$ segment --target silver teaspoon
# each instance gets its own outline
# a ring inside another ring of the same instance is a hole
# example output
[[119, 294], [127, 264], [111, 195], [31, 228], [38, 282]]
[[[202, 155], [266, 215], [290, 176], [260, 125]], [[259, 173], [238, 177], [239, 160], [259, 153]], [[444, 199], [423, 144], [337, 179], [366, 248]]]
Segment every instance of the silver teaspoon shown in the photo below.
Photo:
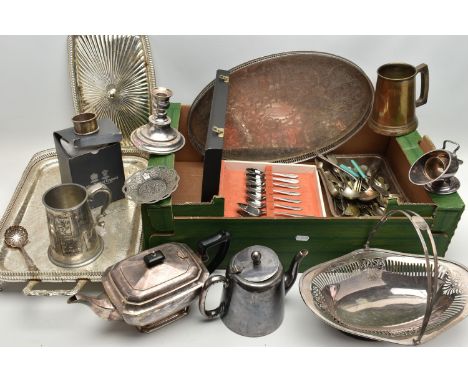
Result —
[[247, 204], [242, 203], [238, 203], [239, 208], [244, 212], [249, 215], [254, 217], [258, 217], [264, 214], [264, 213], [261, 209], [253, 207]]

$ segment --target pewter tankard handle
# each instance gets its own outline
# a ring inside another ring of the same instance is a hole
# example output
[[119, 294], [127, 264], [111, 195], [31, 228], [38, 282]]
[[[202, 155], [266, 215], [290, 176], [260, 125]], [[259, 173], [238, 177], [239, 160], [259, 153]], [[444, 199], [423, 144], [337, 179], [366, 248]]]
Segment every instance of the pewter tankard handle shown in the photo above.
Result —
[[112, 199], [112, 195], [110, 189], [105, 185], [101, 183], [97, 183], [88, 187], [87, 186], [87, 190], [89, 195], [89, 199], [93, 199], [97, 194], [101, 192], [105, 194], [106, 198], [106, 199], [103, 205], [99, 214], [95, 219], [96, 220], [96, 224], [102, 227], [104, 226], [105, 222], [102, 220], [105, 215], [106, 210], [110, 204]]
[[227, 287], [228, 281], [226, 277], [222, 275], [213, 275], [206, 280], [201, 292], [199, 300], [199, 309], [201, 314], [208, 319], [212, 319], [216, 318], [221, 315], [224, 311], [225, 305], [223, 300], [220, 304], [217, 308], [211, 310], [207, 310], [205, 304], [206, 300], [206, 296], [209, 288], [215, 283], [222, 282], [224, 287]]

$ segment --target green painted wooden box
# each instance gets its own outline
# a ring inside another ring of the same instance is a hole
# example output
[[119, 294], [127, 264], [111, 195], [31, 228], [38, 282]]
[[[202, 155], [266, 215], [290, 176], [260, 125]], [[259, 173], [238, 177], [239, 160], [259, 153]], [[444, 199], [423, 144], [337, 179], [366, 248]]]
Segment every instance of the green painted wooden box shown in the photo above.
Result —
[[[224, 268], [231, 256], [245, 247], [256, 244], [269, 246], [276, 251], [285, 265], [289, 264], [291, 258], [301, 249], [305, 248], [309, 250], [309, 254], [302, 263], [301, 271], [322, 262], [338, 257], [363, 246], [372, 226], [378, 221], [379, 217], [348, 218], [344, 217], [306, 218], [223, 218], [224, 201], [223, 197], [214, 197], [211, 203], [201, 203], [201, 183], [203, 167], [202, 157], [192, 149], [188, 140], [185, 148], [174, 155], [150, 157], [149, 166], [159, 165], [174, 166], [181, 177], [179, 187], [172, 197], [155, 204], [142, 206], [142, 213], [144, 236], [144, 244], [147, 248], [167, 242], [185, 242], [195, 250], [197, 241], [223, 230], [229, 231], [233, 237], [228, 255], [223, 264]], [[367, 126], [334, 153], [341, 154], [378, 154], [384, 156], [394, 173], [409, 202], [400, 204], [396, 201], [388, 207], [392, 209], [410, 209], [422, 215], [430, 225], [435, 238], [439, 255], [444, 256], [464, 209], [464, 204], [458, 194], [440, 196], [427, 193], [422, 187], [412, 185], [408, 179], [408, 171], [411, 164], [423, 153], [434, 147], [427, 137], [422, 138], [417, 131], [399, 138], [384, 137], [373, 133]], [[375, 238], [373, 246], [405, 252], [421, 253], [419, 241], [409, 222], [399, 217], [392, 217]], [[188, 107], [173, 103], [169, 111], [173, 126], [186, 135]]]

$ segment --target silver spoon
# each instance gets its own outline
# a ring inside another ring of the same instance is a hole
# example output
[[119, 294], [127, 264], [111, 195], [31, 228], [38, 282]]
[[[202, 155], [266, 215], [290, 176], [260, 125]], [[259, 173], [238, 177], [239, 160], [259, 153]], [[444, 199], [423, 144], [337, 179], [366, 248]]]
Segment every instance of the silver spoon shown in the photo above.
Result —
[[15, 225], [8, 227], [4, 234], [4, 240], [6, 245], [10, 247], [19, 249], [21, 252], [24, 258], [29, 271], [39, 272], [39, 270], [33, 261], [24, 248], [24, 247], [28, 242], [28, 234], [27, 229], [19, 225]]
[[266, 184], [264, 180], [259, 179], [253, 180], [255, 179], [247, 179], [246, 185], [252, 187], [264, 187]]
[[263, 179], [264, 181], [265, 177], [265, 174], [256, 174], [246, 173], [247, 180], [248, 179]]
[[244, 212], [249, 215], [254, 217], [258, 217], [264, 214], [264, 213], [261, 209], [253, 207], [247, 204], [242, 203], [238, 203], [239, 208]]
[[248, 191], [247, 193], [248, 199], [252, 200], [261, 201], [266, 200], [266, 197], [263, 193], [259, 192], [250, 192]]
[[247, 202], [248, 205], [253, 207], [256, 208], [262, 209], [266, 208], [266, 203], [263, 202], [259, 200], [255, 200], [249, 199]]
[[258, 169], [254, 168], [247, 168], [246, 171], [247, 174], [262, 175], [266, 174], [262, 171]]
[[387, 197], [388, 197], [389, 193], [387, 189], [383, 187], [383, 185], [372, 175], [367, 179], [369, 179], [369, 183], [371, 187], [381, 194], [382, 196]]
[[329, 192], [332, 197], [335, 197], [339, 195], [339, 191], [338, 189], [332, 182], [327, 174], [327, 173], [330, 174], [328, 171], [324, 171], [321, 169], [318, 170], [323, 174], [325, 184]]
[[376, 191], [370, 186], [368, 184], [368, 188], [361, 192], [359, 195], [358, 199], [361, 201], [365, 201], [365, 202], [373, 200], [377, 198], [380, 194]]
[[249, 193], [263, 193], [265, 192], [265, 188], [264, 186], [246, 185], [246, 191]]

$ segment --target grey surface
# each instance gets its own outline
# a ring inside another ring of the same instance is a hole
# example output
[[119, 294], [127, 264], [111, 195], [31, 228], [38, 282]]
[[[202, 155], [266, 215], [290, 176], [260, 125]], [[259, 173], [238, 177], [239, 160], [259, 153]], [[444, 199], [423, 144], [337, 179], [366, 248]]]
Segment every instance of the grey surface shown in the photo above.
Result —
[[[250, 59], [275, 52], [295, 50], [318, 50], [340, 55], [353, 61], [363, 69], [375, 84], [377, 66], [388, 62], [401, 61], [416, 65], [424, 62], [430, 66], [430, 86], [428, 104], [417, 109], [420, 133], [429, 135], [438, 147], [445, 138], [461, 143], [459, 159], [468, 159], [468, 115], [466, 111], [468, 96], [468, 77], [465, 72], [468, 65], [468, 37], [355, 37], [351, 36], [315, 37], [274, 36], [252, 37], [151, 36], [151, 41], [158, 85], [170, 87], [174, 92], [173, 101], [190, 103], [214, 75], [217, 68], [229, 68]], [[0, 295], [0, 345], [65, 346], [71, 345], [82, 346], [197, 346], [383, 346], [377, 343], [359, 341], [339, 333], [323, 324], [309, 312], [300, 298], [297, 283], [287, 295], [285, 320], [280, 328], [271, 335], [255, 339], [238, 336], [225, 328], [221, 321], [205, 322], [195, 307], [189, 316], [170, 326], [149, 335], [142, 334], [120, 322], [106, 322], [98, 318], [86, 307], [67, 305], [65, 298], [26, 297], [21, 294], [21, 287], [10, 285]], [[0, 191], [0, 209], [3, 213], [27, 163], [34, 153], [53, 146], [52, 131], [70, 127], [73, 110], [71, 93], [67, 71], [66, 36], [40, 37], [18, 37], [0, 36], [0, 50], [2, 57], [0, 64], [0, 137], [2, 185]], [[468, 230], [468, 217], [464, 214], [445, 257], [467, 264], [466, 237]], [[468, 346], [468, 319], [426, 345], [427, 346]], [[462, 183], [460, 194], [464, 200], [468, 200], [468, 162], [460, 167], [459, 176]], [[216, 292], [211, 292], [208, 302], [214, 304]]]

